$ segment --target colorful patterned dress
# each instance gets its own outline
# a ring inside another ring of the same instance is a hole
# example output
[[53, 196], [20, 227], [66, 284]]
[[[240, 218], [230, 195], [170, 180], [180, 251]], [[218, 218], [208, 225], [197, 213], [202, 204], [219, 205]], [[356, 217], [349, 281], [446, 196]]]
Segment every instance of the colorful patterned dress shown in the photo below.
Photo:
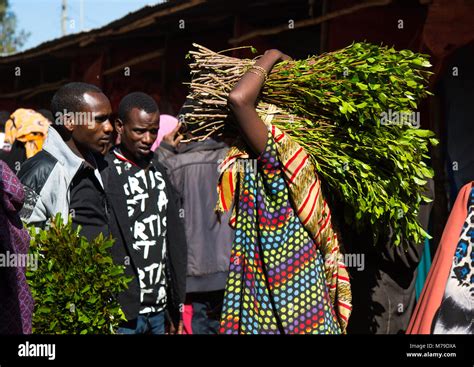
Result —
[[235, 238], [231, 256], [230, 271], [226, 289], [221, 322], [221, 334], [337, 334], [341, 332], [329, 295], [324, 276], [323, 260], [320, 252], [291, 206], [288, 188], [284, 179], [272, 134], [269, 133], [266, 149], [258, 159], [256, 172], [245, 170], [242, 192], [239, 199]]

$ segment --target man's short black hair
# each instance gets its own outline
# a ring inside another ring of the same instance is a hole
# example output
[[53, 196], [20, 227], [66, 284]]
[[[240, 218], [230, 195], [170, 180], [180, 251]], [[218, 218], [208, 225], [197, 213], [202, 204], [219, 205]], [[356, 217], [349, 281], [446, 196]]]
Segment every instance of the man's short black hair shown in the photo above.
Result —
[[124, 123], [128, 120], [129, 114], [132, 109], [137, 108], [144, 111], [148, 113], [152, 113], [159, 112], [158, 106], [153, 98], [149, 95], [145, 93], [141, 92], [133, 92], [123, 97], [119, 105], [118, 110], [118, 118]]
[[85, 105], [84, 94], [92, 92], [97, 93], [103, 93], [101, 89], [94, 85], [81, 82], [71, 82], [61, 87], [54, 95], [51, 102], [51, 112], [55, 121], [58, 116], [58, 113], [62, 114], [65, 109], [68, 113], [71, 112], [80, 112]]

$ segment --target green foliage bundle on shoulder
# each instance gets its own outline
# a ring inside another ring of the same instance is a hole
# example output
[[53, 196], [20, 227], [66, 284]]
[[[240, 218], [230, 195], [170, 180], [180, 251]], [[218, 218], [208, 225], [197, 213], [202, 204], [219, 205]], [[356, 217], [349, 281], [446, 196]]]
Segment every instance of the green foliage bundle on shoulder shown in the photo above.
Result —
[[[421, 243], [426, 235], [417, 218], [420, 205], [430, 200], [423, 196], [427, 179], [433, 177], [433, 171], [426, 163], [429, 159], [429, 147], [438, 143], [432, 131], [420, 129], [418, 102], [431, 94], [427, 89], [430, 64], [426, 55], [363, 42], [359, 42], [342, 49], [301, 60], [284, 61], [276, 64], [262, 88], [257, 107], [259, 114], [264, 115], [270, 104], [279, 108], [272, 122], [306, 150], [317, 170], [318, 175], [326, 182], [333, 197], [344, 205], [345, 221], [357, 228], [371, 227], [374, 237], [392, 232], [395, 245], [408, 242]], [[227, 103], [229, 92], [256, 61], [251, 59], [237, 59], [195, 44], [196, 49], [189, 52], [192, 79], [184, 117], [197, 141], [210, 137], [239, 133]]]
[[47, 229], [43, 230], [30, 226], [29, 230], [31, 238], [30, 251], [38, 260], [37, 270], [27, 269], [27, 280], [35, 302], [33, 317], [33, 333], [42, 334], [111, 334], [117, 329], [118, 325], [125, 317], [116, 298], [117, 294], [125, 289], [131, 279], [125, 276], [123, 266], [114, 264], [108, 250], [114, 243], [112, 238], [104, 238], [101, 233], [93, 242], [88, 242], [86, 238], [80, 235], [80, 228], [74, 230], [70, 218], [67, 224], [63, 223], [59, 213]]

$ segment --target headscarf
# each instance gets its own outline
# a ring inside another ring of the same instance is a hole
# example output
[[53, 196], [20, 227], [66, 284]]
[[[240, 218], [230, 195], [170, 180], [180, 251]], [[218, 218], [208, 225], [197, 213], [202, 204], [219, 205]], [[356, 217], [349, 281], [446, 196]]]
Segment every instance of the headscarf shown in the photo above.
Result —
[[49, 125], [49, 121], [41, 114], [33, 110], [20, 108], [15, 111], [10, 117], [5, 126], [5, 142], [12, 145], [17, 140], [25, 144], [26, 156], [28, 159], [40, 151], [46, 138]]
[[163, 136], [169, 133], [176, 127], [178, 123], [178, 119], [177, 118], [170, 115], [169, 115], [164, 114], [160, 115], [160, 126], [158, 131], [158, 135], [156, 140], [152, 146], [151, 150], [154, 151], [158, 148], [163, 138]]

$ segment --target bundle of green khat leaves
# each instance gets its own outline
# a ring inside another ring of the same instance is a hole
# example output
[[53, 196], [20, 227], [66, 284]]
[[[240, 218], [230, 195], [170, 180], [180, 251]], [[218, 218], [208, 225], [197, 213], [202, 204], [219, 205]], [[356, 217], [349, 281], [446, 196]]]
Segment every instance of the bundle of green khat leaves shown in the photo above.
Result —
[[[404, 241], [421, 242], [426, 235], [417, 219], [420, 204], [429, 200], [422, 195], [427, 178], [434, 176], [427, 164], [429, 145], [438, 143], [432, 132], [420, 129], [419, 114], [416, 110], [418, 101], [430, 94], [427, 90], [427, 79], [431, 73], [427, 69], [430, 65], [426, 56], [407, 50], [397, 51], [392, 48], [365, 43], [355, 43], [343, 49], [302, 60], [283, 61], [275, 65], [261, 92], [259, 107], [272, 104], [285, 111], [271, 122], [288, 134], [308, 152], [320, 175], [327, 184], [333, 195], [344, 204], [346, 221], [361, 227], [372, 226], [375, 236], [391, 227], [396, 245]], [[190, 107], [184, 118], [197, 140], [226, 133], [238, 133], [227, 104], [228, 96], [233, 87], [256, 60], [229, 57], [222, 52], [217, 53], [195, 44], [196, 50], [190, 51], [192, 79], [187, 103]]]

